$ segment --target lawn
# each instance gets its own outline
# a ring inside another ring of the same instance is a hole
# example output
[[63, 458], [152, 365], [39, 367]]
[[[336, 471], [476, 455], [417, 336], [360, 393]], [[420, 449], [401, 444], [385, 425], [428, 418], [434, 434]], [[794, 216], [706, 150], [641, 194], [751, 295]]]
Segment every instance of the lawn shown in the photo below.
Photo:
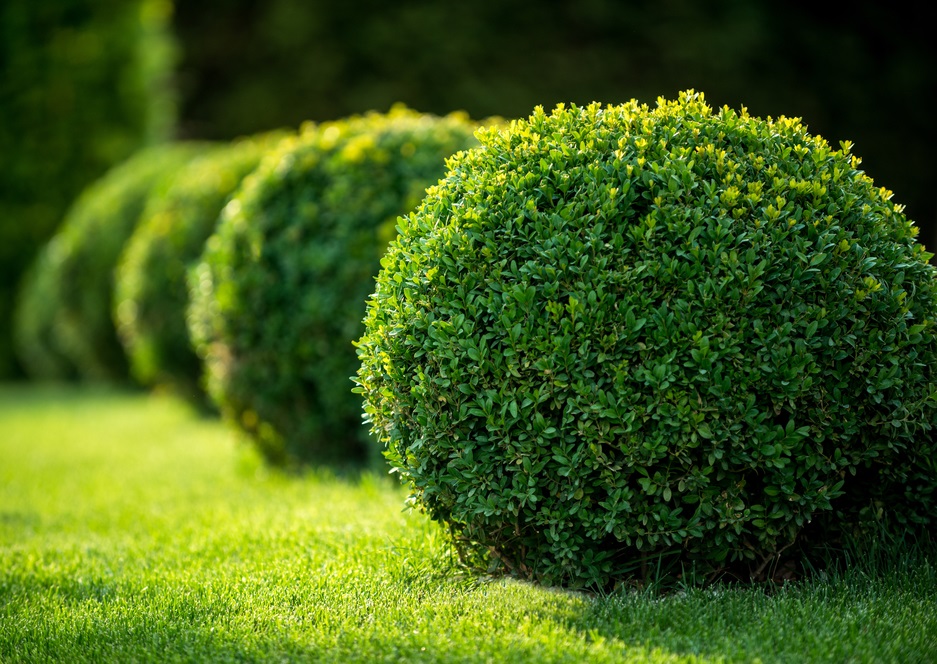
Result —
[[937, 662], [937, 566], [921, 553], [886, 563], [868, 560], [848, 571], [776, 587], [724, 587], [674, 592], [624, 591], [600, 597], [466, 575], [456, 566], [442, 531], [422, 515], [402, 510], [405, 492], [386, 476], [366, 473], [350, 476], [320, 470], [296, 477], [268, 471], [253, 453], [216, 420], [200, 416], [168, 397], [97, 389], [0, 387], [0, 662], [256, 661], [635, 662]]

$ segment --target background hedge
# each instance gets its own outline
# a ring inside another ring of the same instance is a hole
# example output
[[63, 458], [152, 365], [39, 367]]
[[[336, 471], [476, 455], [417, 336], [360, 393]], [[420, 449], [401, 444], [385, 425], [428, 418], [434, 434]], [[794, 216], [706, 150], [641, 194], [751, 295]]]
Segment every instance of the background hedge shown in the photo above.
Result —
[[175, 53], [169, 30], [173, 4], [167, 0], [57, 0], [48, 3], [31, 0], [4, 0], [0, 5], [0, 377], [19, 375], [12, 348], [12, 316], [14, 295], [21, 275], [62, 219], [75, 197], [108, 168], [124, 159], [142, 145], [167, 139], [175, 122], [175, 96], [168, 83]]

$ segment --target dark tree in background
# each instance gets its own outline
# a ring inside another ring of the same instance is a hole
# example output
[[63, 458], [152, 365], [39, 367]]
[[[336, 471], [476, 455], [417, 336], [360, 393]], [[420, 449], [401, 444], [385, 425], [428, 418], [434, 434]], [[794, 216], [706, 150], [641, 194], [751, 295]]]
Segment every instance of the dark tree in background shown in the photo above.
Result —
[[750, 0], [568, 0], [475, 0], [471, 2], [356, 0], [217, 0], [211, 3], [178, 0], [176, 26], [185, 53], [178, 77], [183, 100], [182, 131], [192, 137], [225, 138], [308, 120], [327, 120], [370, 109], [385, 110], [397, 100], [423, 111], [442, 113], [462, 108], [474, 116], [526, 116], [537, 103], [550, 108], [558, 102], [621, 102], [633, 98], [649, 103], [689, 87], [704, 91], [713, 105], [747, 106], [754, 115], [796, 115], [829, 141], [852, 140], [867, 172], [882, 186], [889, 187], [922, 229], [922, 242], [937, 250], [937, 197], [932, 193], [934, 129], [932, 101], [937, 91], [935, 44], [927, 19], [896, 2], [860, 0], [833, 14], [816, 2], [754, 2]]

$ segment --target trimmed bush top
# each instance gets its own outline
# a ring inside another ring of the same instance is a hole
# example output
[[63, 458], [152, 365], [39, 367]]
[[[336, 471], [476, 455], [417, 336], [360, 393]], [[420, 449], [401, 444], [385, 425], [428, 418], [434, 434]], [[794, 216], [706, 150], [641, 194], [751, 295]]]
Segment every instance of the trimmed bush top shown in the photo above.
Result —
[[385, 247], [394, 236], [397, 217], [413, 208], [445, 171], [445, 157], [474, 144], [474, 125], [462, 116], [433, 117], [400, 107], [387, 114], [374, 113], [327, 124], [306, 126], [299, 136], [285, 139], [260, 165], [225, 209], [220, 222], [191, 278], [190, 330], [198, 351], [206, 360], [208, 391], [227, 417], [246, 431], [271, 461], [281, 463], [360, 460], [366, 453], [367, 430], [361, 426], [361, 401], [351, 392], [357, 363], [352, 342], [360, 335], [366, 302]]
[[916, 229], [885, 189], [874, 186], [845, 142], [837, 152], [793, 118], [762, 119], [728, 108], [714, 110], [690, 90], [651, 109], [634, 101], [617, 106], [537, 108], [528, 119], [479, 133], [481, 146], [452, 158], [447, 176], [407, 218], [385, 256], [359, 344], [359, 380], [368, 418], [394, 469], [412, 489], [413, 502], [450, 526], [466, 559], [551, 583], [606, 586], [662, 554], [666, 562], [696, 562], [701, 570], [742, 569], [754, 575], [790, 544], [815, 545], [811, 520], [825, 523], [830, 538], [882, 507], [898, 521], [929, 521], [933, 488], [937, 287]]

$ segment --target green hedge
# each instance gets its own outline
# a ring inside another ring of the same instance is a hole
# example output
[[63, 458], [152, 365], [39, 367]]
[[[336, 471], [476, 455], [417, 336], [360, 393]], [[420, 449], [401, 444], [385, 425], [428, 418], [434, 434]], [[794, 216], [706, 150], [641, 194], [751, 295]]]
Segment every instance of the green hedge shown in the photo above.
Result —
[[211, 235], [222, 209], [246, 175], [255, 169], [264, 153], [287, 134], [279, 132], [241, 140], [215, 148], [185, 166], [151, 194], [140, 221], [123, 251], [116, 273], [114, 318], [119, 336], [130, 360], [132, 376], [142, 384], [171, 386], [179, 393], [197, 402], [204, 401], [200, 388], [201, 364], [191, 347], [185, 318], [188, 299], [185, 270], [200, 257], [206, 239]]
[[[30, 0], [5, 0], [0, 5], [0, 191], [0, 322], [10, 322], [17, 282], [42, 245], [50, 237], [77, 195], [109, 167], [123, 160], [142, 145], [168, 138], [175, 119], [175, 101], [167, 81], [174, 62], [174, 46], [167, 29], [173, 8], [170, 0], [58, 0], [49, 3]], [[0, 378], [17, 374], [12, 348], [11, 324], [0, 325]]]
[[885, 190], [875, 186], [846, 146], [838, 152], [790, 118], [764, 120], [725, 108], [715, 111], [689, 91], [652, 109], [636, 104], [541, 109], [504, 131], [485, 132], [481, 147], [452, 159], [446, 178], [407, 219], [388, 250], [367, 315], [359, 378], [373, 432], [387, 447], [387, 458], [412, 490], [415, 502], [451, 529], [466, 559], [551, 583], [605, 587], [660, 561], [678, 570], [756, 576], [794, 542], [805, 548], [827, 543], [872, 519], [932, 524], [937, 396], [937, 280], [915, 229]]
[[113, 274], [120, 252], [136, 226], [150, 192], [168, 177], [205, 149], [205, 145], [193, 144], [170, 144], [145, 149], [110, 171], [85, 191], [73, 205], [37, 267], [49, 274], [27, 282], [20, 298], [19, 329], [20, 354], [25, 360], [43, 353], [49, 343], [53, 352], [67, 359], [83, 379], [122, 381], [128, 377], [127, 361], [111, 320]]
[[366, 456], [366, 430], [361, 425], [361, 403], [351, 392], [356, 362], [352, 342], [360, 333], [366, 295], [370, 292], [383, 250], [394, 235], [396, 218], [416, 204], [445, 169], [444, 158], [474, 143], [474, 126], [461, 116], [433, 117], [398, 107], [386, 115], [375, 113], [305, 128], [299, 137], [287, 139], [262, 162], [230, 203], [191, 278], [190, 332], [207, 367], [208, 391], [225, 415], [248, 433], [271, 462], [279, 463], [354, 460]]

